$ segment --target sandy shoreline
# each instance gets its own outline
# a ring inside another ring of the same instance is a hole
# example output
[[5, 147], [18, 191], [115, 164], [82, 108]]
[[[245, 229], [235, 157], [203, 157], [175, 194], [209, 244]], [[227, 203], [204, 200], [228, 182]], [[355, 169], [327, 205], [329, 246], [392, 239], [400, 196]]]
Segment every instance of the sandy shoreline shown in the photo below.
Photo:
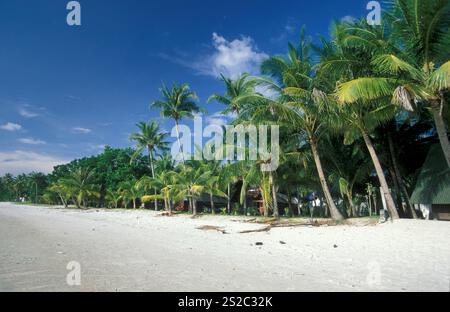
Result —
[[[275, 228], [268, 232], [239, 234], [243, 231], [259, 229], [262, 225], [237, 222], [238, 217], [207, 216], [195, 219], [186, 216], [160, 217], [150, 211], [67, 210], [41, 207], [20, 206], [0, 202], [0, 291], [446, 291], [450, 291], [450, 223], [406, 220], [375, 226], [346, 226]], [[67, 265], [71, 260], [81, 264], [81, 286], [67, 286]], [[215, 230], [205, 231], [197, 228], [208, 225], [221, 227], [227, 234]]]

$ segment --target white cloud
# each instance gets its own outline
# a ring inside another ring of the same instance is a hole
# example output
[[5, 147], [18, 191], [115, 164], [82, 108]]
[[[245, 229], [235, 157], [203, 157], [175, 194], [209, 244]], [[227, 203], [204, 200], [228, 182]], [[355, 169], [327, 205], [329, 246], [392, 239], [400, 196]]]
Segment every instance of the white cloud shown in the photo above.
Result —
[[30, 105], [26, 104], [19, 108], [19, 111], [18, 111], [21, 116], [27, 118], [34, 118], [39, 116], [40, 115], [32, 110]]
[[240, 39], [236, 39], [229, 41], [216, 33], [213, 33], [212, 40], [214, 50], [211, 54], [203, 56], [195, 60], [187, 60], [187, 56], [176, 57], [170, 56], [161, 52], [159, 56], [165, 59], [195, 70], [199, 74], [215, 77], [215, 78], [222, 74], [231, 78], [235, 78], [243, 73], [258, 74], [261, 62], [269, 57], [266, 53], [259, 51], [254, 41], [251, 37], [242, 36]]
[[213, 44], [216, 51], [205, 62], [197, 63], [202, 65], [198, 68], [206, 74], [216, 77], [220, 75], [221, 73], [228, 77], [235, 78], [243, 73], [255, 74], [259, 73], [259, 67], [262, 61], [269, 57], [264, 52], [259, 52], [252, 38], [248, 37], [244, 37], [230, 41], [221, 36], [216, 33], [213, 33]]
[[8, 173], [15, 175], [25, 173], [29, 173], [34, 171], [38, 172], [49, 173], [52, 171], [54, 166], [60, 165], [69, 162], [66, 160], [61, 159], [52, 156], [30, 152], [22, 151], [18, 151], [8, 152], [0, 152], [0, 175]]
[[38, 139], [30, 138], [23, 138], [19, 139], [19, 142], [24, 144], [33, 145], [42, 145], [46, 144], [46, 142]]
[[74, 127], [76, 128], [72, 128], [72, 132], [79, 134], [88, 134], [92, 132], [92, 130], [90, 129], [79, 127]]
[[0, 129], [13, 132], [15, 131], [19, 131], [23, 128], [22, 127], [21, 125], [9, 122], [5, 124], [0, 126]]

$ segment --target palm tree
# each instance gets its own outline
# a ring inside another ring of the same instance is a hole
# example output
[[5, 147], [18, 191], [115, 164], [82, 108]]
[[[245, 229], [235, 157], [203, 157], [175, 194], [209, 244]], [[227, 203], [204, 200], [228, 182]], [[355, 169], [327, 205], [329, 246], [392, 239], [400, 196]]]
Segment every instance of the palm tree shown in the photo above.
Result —
[[108, 204], [117, 209], [120, 201], [122, 197], [121, 193], [112, 189], [107, 189], [106, 198]]
[[[151, 168], [152, 177], [155, 178], [155, 174], [154, 159], [157, 151], [163, 151], [167, 149], [168, 142], [164, 141], [168, 135], [168, 133], [159, 131], [159, 124], [152, 121], [148, 123], [142, 122], [138, 123], [137, 126], [141, 131], [138, 133], [132, 133], [129, 140], [137, 142], [137, 147], [136, 151], [132, 157], [133, 162], [146, 148], [147, 150], [150, 164]], [[155, 200], [155, 211], [159, 210], [158, 209], [158, 202], [159, 201]], [[155, 196], [157, 193], [156, 188], [155, 190]]]
[[223, 191], [222, 193], [220, 182], [221, 177], [219, 172], [221, 168], [219, 162], [210, 162], [203, 165], [205, 171], [207, 171], [210, 173], [208, 177], [205, 182], [205, 187], [204, 189], [205, 193], [209, 194], [210, 198], [210, 203], [212, 215], [216, 213], [214, 201], [214, 196], [219, 196], [228, 198], [230, 194], [226, 195]]
[[[450, 145], [443, 113], [447, 106], [444, 93], [450, 89], [450, 62], [448, 58], [448, 47], [450, 43], [450, 36], [447, 28], [450, 23], [450, 2], [446, 0], [394, 0], [390, 9], [385, 15], [385, 19], [391, 24], [378, 28], [370, 27], [363, 23], [358, 25], [349, 25], [350, 32], [344, 34], [346, 44], [350, 47], [363, 49], [369, 52], [366, 67], [372, 69], [355, 79], [349, 81], [341, 87], [351, 89], [353, 94], [347, 93], [345, 98], [341, 93], [342, 100], [348, 103], [352, 103], [361, 100], [371, 100], [388, 96], [392, 97], [392, 102], [410, 111], [416, 110], [417, 105], [425, 105], [431, 109], [442, 149], [450, 169]], [[389, 35], [385, 30], [390, 28], [391, 32]]]
[[[362, 32], [361, 28], [372, 32], [372, 40], [378, 43], [383, 41], [385, 35], [382, 29], [372, 29], [365, 20], [356, 24], [339, 23], [335, 25], [333, 39], [330, 43], [325, 43], [325, 48], [321, 51], [321, 60], [319, 66], [319, 76], [321, 80], [327, 80], [331, 84], [335, 83], [337, 103], [331, 100], [328, 106], [335, 110], [334, 114], [328, 115], [335, 117], [329, 119], [328, 126], [342, 131], [345, 137], [344, 144], [352, 144], [359, 136], [363, 138], [370, 155], [377, 174], [390, 216], [394, 219], [399, 218], [386, 178], [385, 174], [371, 137], [371, 133], [379, 126], [393, 119], [396, 112], [396, 107], [385, 100], [373, 101], [372, 98], [363, 100], [359, 95], [365, 95], [380, 86], [360, 76], [373, 72], [373, 68], [365, 61], [371, 57], [369, 50], [364, 48], [355, 34]], [[387, 49], [388, 43], [381, 46]]]
[[130, 181], [126, 181], [121, 183], [119, 187], [119, 191], [125, 204], [125, 208], [127, 208], [127, 201], [131, 201], [133, 204], [133, 209], [137, 209], [137, 201], [142, 195], [142, 190], [137, 180], [130, 180]]
[[226, 90], [224, 95], [214, 94], [208, 99], [208, 103], [214, 101], [222, 104], [228, 107], [221, 113], [224, 115], [232, 114], [234, 115], [238, 115], [242, 112], [243, 106], [249, 103], [254, 99], [258, 99], [262, 96], [256, 93], [255, 88], [260, 82], [258, 78], [252, 77], [245, 73], [241, 75], [235, 80], [227, 78], [221, 73], [221, 80], [224, 82]]
[[195, 92], [191, 91], [189, 85], [185, 84], [179, 86], [175, 84], [169, 89], [165, 84], [161, 87], [160, 91], [164, 99], [153, 102], [151, 106], [161, 110], [161, 116], [171, 118], [174, 120], [176, 128], [177, 140], [179, 147], [179, 151], [182, 157], [183, 164], [186, 162], [182, 146], [180, 141], [179, 124], [180, 120], [184, 118], [193, 118], [193, 114], [201, 112], [202, 110], [196, 103], [198, 98]]
[[68, 208], [68, 202], [70, 199], [70, 194], [62, 182], [58, 182], [51, 184], [48, 188], [48, 190], [57, 194], [65, 208]]
[[172, 212], [172, 205], [173, 201], [184, 200], [184, 193], [182, 192], [186, 190], [184, 185], [180, 183], [180, 179], [175, 171], [162, 171], [157, 174], [155, 178], [151, 178], [145, 176], [139, 180], [138, 184], [139, 188], [143, 189], [144, 191], [149, 188], [154, 188], [160, 190], [160, 195], [156, 195], [150, 196], [147, 195], [142, 197], [143, 202], [145, 202], [156, 199], [164, 199], [165, 209], [171, 216]]
[[450, 43], [449, 27], [450, 23], [450, 2], [446, 0], [394, 0], [392, 7], [385, 16], [391, 21], [392, 37], [396, 39], [399, 45], [405, 49], [403, 54], [388, 54], [380, 56], [373, 61], [381, 66], [380, 71], [384, 69], [386, 74], [392, 74], [391, 78], [398, 78], [399, 75], [404, 74], [400, 82], [395, 83], [397, 88], [394, 94], [394, 100], [404, 106], [411, 108], [415, 102], [429, 106], [432, 111], [437, 132], [447, 163], [450, 169], [450, 143], [448, 138], [446, 125], [444, 121], [443, 112], [447, 107], [445, 92], [450, 89], [450, 64], [448, 50]]
[[94, 185], [95, 172], [93, 169], [82, 167], [74, 169], [70, 172], [68, 176], [58, 181], [65, 190], [74, 198], [75, 204], [79, 207], [87, 208], [87, 199], [92, 196], [93, 197], [98, 197], [99, 193], [95, 184]]
[[347, 214], [351, 217], [356, 217], [357, 213], [353, 198], [354, 198], [354, 189], [356, 185], [364, 182], [373, 170], [372, 164], [361, 147], [360, 141], [352, 145], [343, 145], [340, 137], [327, 137], [323, 142], [323, 147], [326, 152], [323, 154], [325, 155], [324, 160], [329, 173], [329, 181], [335, 185], [338, 185], [341, 196], [347, 200], [349, 209]]
[[323, 131], [323, 118], [327, 113], [325, 105], [326, 100], [326, 96], [320, 89], [320, 81], [315, 79], [310, 54], [310, 44], [305, 38], [303, 29], [302, 31], [302, 37], [299, 48], [295, 48], [292, 44], [289, 44], [289, 54], [287, 59], [280, 57], [272, 57], [264, 62], [263, 61], [262, 68], [263, 73], [270, 75], [278, 80], [281, 86], [274, 86], [283, 92], [284, 96], [280, 99], [280, 103], [272, 102], [273, 107], [278, 111], [280, 117], [288, 124], [304, 134], [306, 139], [309, 143], [315, 162], [317, 171], [324, 194], [330, 211], [331, 217], [335, 220], [341, 220], [344, 218], [337, 208], [332, 198], [322, 164], [318, 147], [318, 142], [320, 139]]

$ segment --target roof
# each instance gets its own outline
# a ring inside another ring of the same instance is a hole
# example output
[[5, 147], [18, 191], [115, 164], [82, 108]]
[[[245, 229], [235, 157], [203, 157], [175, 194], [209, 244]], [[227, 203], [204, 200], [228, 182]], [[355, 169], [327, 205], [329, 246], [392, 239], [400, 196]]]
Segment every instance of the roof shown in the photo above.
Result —
[[424, 204], [443, 205], [450, 204], [450, 172], [442, 150], [440, 145], [433, 145], [422, 168], [416, 184], [416, 187], [411, 197], [411, 203], [416, 204]]

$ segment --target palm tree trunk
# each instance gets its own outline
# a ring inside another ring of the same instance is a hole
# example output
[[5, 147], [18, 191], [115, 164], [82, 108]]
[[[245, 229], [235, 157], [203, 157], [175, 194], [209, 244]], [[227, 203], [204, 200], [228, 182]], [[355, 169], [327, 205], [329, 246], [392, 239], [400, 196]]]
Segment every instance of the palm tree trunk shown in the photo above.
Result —
[[397, 210], [402, 218], [406, 217], [406, 212], [403, 206], [403, 202], [400, 189], [398, 182], [398, 179], [394, 170], [393, 167], [389, 167], [388, 169], [390, 174], [392, 178], [392, 181], [394, 185], [395, 193], [396, 194], [395, 199], [397, 203]]
[[395, 148], [393, 142], [392, 137], [389, 133], [388, 136], [388, 140], [390, 152], [392, 158], [392, 162], [395, 174], [398, 181], [399, 189], [400, 187], [400, 192], [402, 192], [405, 197], [405, 201], [408, 209], [413, 219], [418, 219], [417, 215], [414, 208], [411, 203], [409, 198], [409, 194], [406, 187], [401, 175], [395, 151]]
[[193, 215], [196, 216], [197, 214], [197, 203], [195, 199], [192, 199], [193, 211]]
[[273, 217], [278, 219], [279, 218], [279, 214], [277, 197], [277, 193], [275, 185], [272, 171], [270, 171], [269, 176], [269, 182], [271, 186], [272, 191], [273, 203]]
[[294, 214], [292, 207], [292, 196], [290, 188], [288, 186], [287, 190], [288, 200], [288, 210], [291, 218], [292, 216], [293, 218]]
[[210, 193], [210, 197], [211, 211], [214, 216], [216, 212], [215, 213], [215, 208], [214, 204], [213, 195], [214, 194]]
[[167, 198], [167, 202], [169, 215], [172, 215], [172, 203], [170, 199], [171, 198]]
[[315, 139], [311, 138], [310, 141], [312, 151], [316, 166], [320, 181], [329, 209], [331, 216], [333, 220], [338, 221], [345, 219], [337, 208], [334, 202], [329, 189], [323, 169], [321, 161], [316, 143]]
[[185, 163], [185, 159], [183, 150], [180, 139], [179, 127], [178, 120], [175, 120], [176, 131], [177, 137], [177, 141], [179, 146], [179, 150], [181, 154], [182, 158], [182, 161], [184, 165]]
[[[151, 169], [152, 175], [153, 180], [155, 177], [155, 171], [154, 167], [152, 151], [150, 147], [149, 146], [148, 151], [149, 157]], [[155, 211], [158, 211], [158, 200], [155, 198]], [[157, 191], [155, 187], [154, 189], [154, 193], [155, 197], [157, 194]]]
[[436, 130], [438, 134], [440, 142], [448, 167], [450, 168], [450, 143], [448, 138], [446, 126], [442, 114], [442, 108], [444, 105], [444, 97], [442, 94], [441, 99], [441, 104], [435, 102], [431, 104], [433, 113], [433, 117], [435, 122]]
[[133, 198], [132, 202], [133, 200], [133, 209], [136, 209], [136, 199]]
[[354, 205], [352, 192], [348, 192], [346, 195], [350, 206], [352, 217], [358, 217], [358, 216], [355, 205]]
[[367, 147], [372, 159], [372, 161], [376, 170], [377, 174], [386, 202], [389, 213], [392, 219], [399, 219], [399, 215], [394, 203], [394, 201], [390, 192], [381, 164], [374, 147], [372, 142], [367, 132], [364, 128], [361, 132]]
[[228, 195], [227, 202], [227, 211], [230, 216], [231, 212], [231, 183], [228, 183], [227, 192], [227, 197]]

